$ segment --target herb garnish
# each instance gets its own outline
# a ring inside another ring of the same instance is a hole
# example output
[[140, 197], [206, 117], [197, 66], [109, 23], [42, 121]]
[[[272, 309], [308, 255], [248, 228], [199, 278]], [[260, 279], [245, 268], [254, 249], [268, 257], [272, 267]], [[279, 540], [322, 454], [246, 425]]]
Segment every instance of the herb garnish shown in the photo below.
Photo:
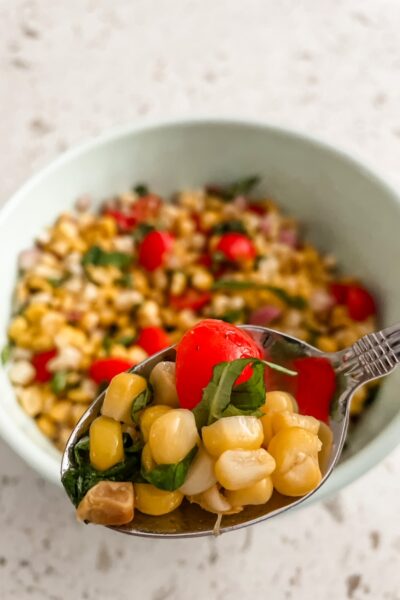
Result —
[[12, 345], [9, 343], [8, 343], [2, 348], [0, 358], [1, 358], [1, 362], [3, 366], [9, 361], [11, 357]]
[[146, 389], [137, 396], [133, 401], [131, 411], [132, 420], [138, 425], [139, 419], [139, 412], [143, 409], [150, 403], [152, 399], [152, 395], [150, 387], [146, 387]]
[[247, 235], [247, 231], [242, 221], [240, 220], [233, 219], [228, 221], [224, 221], [216, 225], [211, 229], [211, 233], [215, 235], [221, 235], [227, 233], [234, 232], [241, 233]]
[[182, 486], [186, 479], [189, 468], [198, 450], [198, 446], [194, 446], [190, 452], [179, 463], [171, 464], [161, 464], [148, 471], [141, 470], [142, 477], [148, 482], [160, 489], [169, 491], [173, 491]]
[[128, 268], [131, 264], [132, 260], [132, 256], [128, 254], [116, 251], [109, 252], [105, 251], [99, 246], [92, 246], [84, 255], [82, 259], [82, 265], [86, 267], [87, 265], [102, 266], [114, 266], [122, 270]]
[[137, 185], [133, 187], [133, 191], [139, 196], [145, 196], [149, 194], [149, 190], [146, 184], [138, 184]]
[[283, 289], [278, 287], [266, 284], [260, 284], [256, 282], [250, 281], [231, 279], [221, 279], [215, 282], [212, 288], [214, 291], [219, 290], [230, 290], [234, 291], [247, 290], [263, 290], [270, 291], [289, 306], [294, 308], [303, 309], [307, 307], [307, 303], [306, 299], [298, 295], [291, 295]]
[[214, 194], [224, 200], [231, 200], [236, 197], [242, 195], [248, 195], [253, 189], [260, 181], [260, 176], [249, 176], [238, 180], [226, 185], [218, 185], [210, 184], [205, 187], [207, 193]]

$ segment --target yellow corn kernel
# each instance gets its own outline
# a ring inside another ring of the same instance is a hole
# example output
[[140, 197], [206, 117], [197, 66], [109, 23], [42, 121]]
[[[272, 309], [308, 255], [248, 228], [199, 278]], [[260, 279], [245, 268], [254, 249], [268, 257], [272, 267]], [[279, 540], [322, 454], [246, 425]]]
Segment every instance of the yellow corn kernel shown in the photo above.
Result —
[[73, 404], [71, 408], [70, 424], [73, 428], [76, 425], [86, 411], [87, 410], [87, 406], [83, 404], [75, 403], [77, 404]]
[[55, 338], [56, 345], [59, 347], [69, 346], [73, 346], [79, 349], [84, 349], [87, 342], [87, 336], [82, 330], [71, 326], [67, 325], [62, 327], [58, 333]]
[[59, 432], [57, 438], [57, 444], [58, 448], [62, 451], [64, 450], [67, 443], [72, 432], [72, 429], [69, 427], [62, 427]]
[[8, 330], [8, 334], [12, 341], [18, 341], [20, 335], [26, 332], [28, 328], [28, 324], [26, 320], [23, 316], [17, 316], [11, 323]]
[[149, 443], [146, 443], [143, 448], [142, 450], [141, 461], [142, 466], [145, 471], [151, 471], [156, 465], [156, 464], [151, 454]]
[[102, 471], [110, 468], [124, 459], [124, 451], [121, 424], [111, 418], [100, 416], [95, 419], [91, 424], [89, 432], [89, 440], [90, 462], [95, 469]]
[[332, 451], [333, 443], [333, 433], [329, 426], [325, 423], [321, 421], [318, 433], [318, 436], [321, 442], [322, 446], [320, 451], [318, 455], [318, 459], [320, 467], [322, 474], [325, 474], [328, 466]]
[[321, 448], [321, 442], [316, 435], [304, 429], [296, 427], [290, 427], [281, 430], [275, 435], [268, 446], [268, 450], [274, 458], [276, 462], [276, 468], [272, 476], [274, 487], [282, 494], [289, 496], [302, 496], [309, 493], [318, 485], [321, 480], [321, 473], [318, 462], [318, 453]]
[[134, 516], [134, 495], [133, 484], [129, 482], [123, 482], [101, 481], [91, 488], [87, 493], [78, 506], [77, 511], [77, 518], [81, 520], [103, 525], [112, 525], [116, 526], [126, 524], [133, 520]]
[[179, 401], [176, 388], [175, 377], [175, 362], [163, 361], [157, 364], [152, 370], [149, 381], [153, 389], [153, 399], [155, 404], [161, 404], [173, 407], [179, 407]]
[[26, 388], [21, 388], [17, 393], [18, 399], [22, 407], [27, 414], [32, 417], [36, 417], [43, 409], [43, 396], [41, 390], [38, 386], [33, 385]]
[[131, 414], [132, 404], [135, 399], [147, 389], [147, 381], [139, 375], [132, 373], [120, 373], [112, 379], [107, 389], [101, 410], [101, 414], [122, 422], [128, 424], [133, 425]]
[[202, 493], [214, 485], [217, 481], [214, 470], [215, 463], [215, 459], [209, 455], [203, 447], [200, 447], [194, 459], [189, 468], [186, 479], [183, 485], [179, 488], [182, 493], [186, 495], [194, 495]]
[[81, 403], [87, 403], [93, 400], [94, 398], [93, 394], [87, 389], [86, 389], [79, 387], [67, 391], [67, 395], [68, 399], [74, 402]]
[[39, 428], [45, 436], [51, 439], [55, 438], [57, 434], [57, 427], [47, 416], [43, 415], [36, 420], [36, 422]]
[[150, 484], [134, 484], [135, 500], [135, 507], [141, 512], [148, 515], [157, 516], [170, 513], [180, 505], [184, 497], [182, 493], [178, 491], [169, 492], [157, 488]]
[[[54, 346], [54, 341], [52, 337], [48, 335], [34, 332], [33, 333], [30, 339], [30, 343], [25, 346], [31, 349], [36, 352], [46, 351], [52, 349]], [[21, 345], [25, 345], [22, 342]]]
[[269, 476], [248, 487], [237, 490], [228, 490], [224, 493], [227, 499], [233, 507], [237, 507], [249, 505], [262, 505], [269, 501], [273, 493], [273, 487], [272, 478]]
[[307, 430], [317, 435], [319, 430], [320, 421], [311, 416], [302, 415], [294, 413], [291, 413], [287, 411], [282, 412], [275, 413], [271, 416], [272, 418], [272, 427], [274, 435], [282, 429], [289, 427], [299, 427]]
[[227, 490], [237, 490], [251, 486], [270, 475], [275, 470], [275, 459], [264, 449], [261, 448], [256, 450], [244, 450], [240, 449], [232, 450], [228, 450], [221, 454], [215, 465], [215, 474], [219, 483]]
[[235, 449], [254, 450], [259, 449], [263, 441], [263, 430], [262, 425], [256, 417], [248, 416], [233, 416], [220, 419], [211, 425], [202, 428], [202, 437], [206, 450], [213, 456], [217, 457], [227, 450]]
[[32, 290], [42, 291], [50, 293], [52, 293], [53, 289], [50, 283], [41, 277], [34, 275], [29, 275], [26, 279], [26, 285]]
[[298, 410], [297, 404], [295, 398], [290, 394], [286, 392], [282, 391], [272, 391], [266, 393], [266, 398], [265, 403], [260, 409], [266, 414], [271, 414], [277, 412], [287, 411], [292, 412], [297, 412]]
[[149, 438], [149, 435], [151, 427], [155, 421], [170, 410], [170, 407], [162, 405], [158, 405], [152, 406], [145, 408], [140, 417], [140, 427], [143, 437], [144, 441], [147, 442]]
[[71, 403], [67, 400], [62, 400], [55, 403], [49, 411], [48, 415], [51, 419], [57, 423], [61, 424], [65, 424], [69, 421], [71, 414]]
[[338, 349], [338, 345], [335, 339], [331, 337], [327, 336], [319, 336], [317, 340], [316, 341], [316, 346], [321, 350], [324, 352], [336, 352]]
[[157, 464], [174, 464], [180, 462], [193, 448], [199, 442], [199, 438], [193, 413], [189, 410], [185, 409], [171, 409], [155, 420], [151, 426], [149, 434], [149, 444], [152, 456]]
[[351, 415], [357, 415], [361, 413], [368, 394], [367, 387], [363, 386], [357, 390], [354, 394], [352, 398], [350, 410]]
[[32, 323], [40, 322], [42, 318], [49, 310], [47, 306], [39, 303], [35, 303], [30, 305], [25, 309], [24, 314], [25, 318]]

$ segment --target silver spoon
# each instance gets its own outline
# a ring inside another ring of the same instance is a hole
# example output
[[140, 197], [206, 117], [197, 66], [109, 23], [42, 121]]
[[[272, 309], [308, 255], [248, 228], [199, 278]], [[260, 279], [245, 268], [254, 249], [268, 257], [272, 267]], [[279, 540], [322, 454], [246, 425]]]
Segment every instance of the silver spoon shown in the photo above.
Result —
[[[336, 378], [336, 391], [330, 405], [329, 425], [333, 434], [333, 441], [330, 453], [325, 458], [325, 464], [321, 465], [323, 477], [318, 487], [308, 494], [299, 498], [292, 498], [281, 495], [275, 491], [270, 501], [265, 505], [247, 507], [240, 513], [223, 516], [220, 531], [225, 532], [262, 522], [299, 505], [317, 491], [327, 480], [340, 457], [346, 437], [352, 396], [358, 387], [393, 371], [400, 361], [400, 323], [381, 331], [364, 336], [349, 348], [335, 353], [324, 353], [309, 344], [290, 336], [263, 327], [246, 325], [242, 326], [264, 350], [266, 358], [283, 365], [288, 364], [293, 358], [308, 357], [324, 357], [332, 364]], [[117, 531], [132, 535], [154, 538], [163, 537], [175, 538], [204, 536], [213, 534], [216, 516], [203, 510], [195, 504], [184, 503], [172, 513], [156, 517], [149, 517], [136, 511], [134, 520], [127, 525], [111, 528]], [[87, 433], [91, 423], [99, 414], [105, 391], [90, 406], [76, 426], [69, 439], [62, 458], [61, 477], [73, 463], [73, 447], [81, 437]], [[149, 358], [130, 370], [147, 378], [157, 363], [166, 360], [174, 361], [176, 354], [174, 347], [170, 347]]]

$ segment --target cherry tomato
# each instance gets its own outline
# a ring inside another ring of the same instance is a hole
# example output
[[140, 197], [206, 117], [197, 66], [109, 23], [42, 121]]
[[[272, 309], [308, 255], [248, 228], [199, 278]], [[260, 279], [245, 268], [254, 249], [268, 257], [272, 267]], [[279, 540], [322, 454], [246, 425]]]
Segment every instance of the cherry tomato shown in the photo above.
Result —
[[348, 291], [346, 301], [346, 303], [350, 317], [356, 321], [364, 321], [370, 316], [376, 314], [376, 306], [375, 301], [371, 294], [364, 288], [356, 285], [350, 285]]
[[304, 357], [293, 360], [293, 367], [298, 373], [297, 377], [293, 378], [293, 382], [295, 389], [294, 393], [301, 414], [310, 415], [322, 421], [327, 422], [329, 418], [329, 409], [336, 387], [336, 383], [334, 369], [328, 360], [322, 357]]
[[132, 215], [135, 216], [137, 222], [140, 223], [149, 220], [153, 219], [157, 216], [161, 206], [162, 202], [161, 198], [154, 194], [150, 194], [141, 197], [132, 205], [131, 209]]
[[335, 300], [337, 304], [345, 304], [346, 302], [347, 294], [349, 286], [348, 284], [338, 283], [332, 283], [330, 286], [330, 291]]
[[123, 232], [127, 232], [131, 231], [136, 224], [137, 220], [135, 216], [131, 214], [126, 214], [120, 211], [116, 210], [107, 210], [104, 214], [111, 217], [116, 221], [119, 231]]
[[209, 254], [203, 253], [205, 254], [200, 255], [197, 261], [198, 264], [207, 267], [211, 267], [212, 263], [212, 260]]
[[172, 306], [175, 310], [180, 311], [186, 309], [190, 309], [195, 311], [199, 311], [211, 301], [212, 296], [210, 292], [203, 292], [197, 291], [193, 289], [189, 289], [186, 293], [181, 296], [171, 296], [170, 301]]
[[227, 260], [234, 262], [253, 259], [256, 255], [256, 250], [252, 241], [247, 236], [240, 233], [227, 233], [222, 235], [216, 247], [216, 250], [223, 253]]
[[170, 345], [171, 343], [167, 334], [163, 328], [157, 327], [148, 327], [142, 329], [140, 333], [138, 338], [137, 343], [140, 346], [150, 355], [154, 354], [162, 350]]
[[248, 206], [248, 210], [258, 215], [262, 216], [267, 212], [267, 208], [263, 205], [259, 203], [250, 203]]
[[[191, 409], [195, 407], [201, 400], [203, 391], [211, 379], [214, 366], [224, 361], [230, 361], [240, 358], [262, 358], [261, 350], [250, 336], [244, 331], [228, 323], [219, 320], [207, 319], [202, 321], [185, 333], [177, 347], [176, 370], [176, 382], [178, 395], [181, 407]], [[252, 369], [249, 365], [243, 371], [236, 384], [242, 383], [250, 378], [252, 374]]]
[[158, 231], [150, 231], [144, 238], [139, 247], [138, 256], [140, 265], [149, 271], [153, 271], [162, 266], [164, 262], [167, 253], [172, 248], [173, 238], [169, 233]]
[[101, 358], [103, 359], [98, 359], [93, 362], [89, 369], [89, 376], [98, 384], [105, 382], [110, 382], [112, 378], [120, 373], [125, 371], [132, 367], [134, 363], [120, 358]]
[[31, 362], [34, 367], [36, 371], [35, 380], [42, 383], [45, 383], [51, 380], [52, 376], [52, 372], [48, 370], [47, 366], [50, 360], [56, 357], [57, 352], [56, 348], [48, 351], [38, 353], [34, 355]]

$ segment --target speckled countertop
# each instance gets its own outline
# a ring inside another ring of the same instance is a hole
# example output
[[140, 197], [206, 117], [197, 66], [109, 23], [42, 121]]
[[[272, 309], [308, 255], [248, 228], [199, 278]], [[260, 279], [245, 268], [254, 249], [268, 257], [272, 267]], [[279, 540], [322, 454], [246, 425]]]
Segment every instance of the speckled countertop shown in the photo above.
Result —
[[[261, 117], [273, 123], [310, 131], [357, 152], [376, 164], [377, 168], [400, 187], [400, 44], [399, 40], [400, 4], [395, 0], [281, 0], [112, 0], [70, 0], [66, 2], [0, 0], [0, 152], [2, 159], [0, 198], [1, 203], [31, 174], [67, 148], [114, 125], [154, 117], [203, 113]], [[159, 600], [308, 599], [312, 597], [322, 600], [400, 600], [400, 530], [399, 525], [400, 449], [371, 472], [331, 500], [270, 523], [214, 539], [167, 542], [131, 539], [100, 528], [77, 525], [62, 491], [42, 480], [0, 441], [0, 600], [128, 599]]]

